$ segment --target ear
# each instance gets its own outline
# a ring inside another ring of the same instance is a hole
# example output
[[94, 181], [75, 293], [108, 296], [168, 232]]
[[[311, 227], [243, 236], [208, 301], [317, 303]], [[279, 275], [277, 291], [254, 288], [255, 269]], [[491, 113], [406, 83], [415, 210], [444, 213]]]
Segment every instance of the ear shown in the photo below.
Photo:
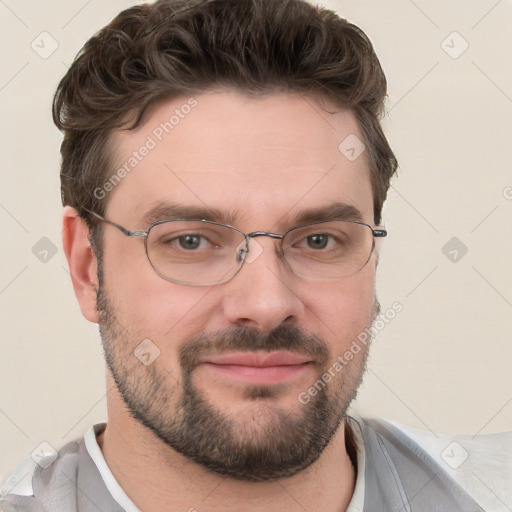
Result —
[[98, 283], [97, 278], [97, 260], [88, 239], [89, 230], [85, 221], [79, 217], [76, 209], [69, 206], [65, 206], [63, 214], [63, 222], [62, 241], [71, 276], [73, 288], [79, 304], [82, 313], [85, 318], [91, 322], [98, 323], [98, 314], [96, 310], [96, 296]]

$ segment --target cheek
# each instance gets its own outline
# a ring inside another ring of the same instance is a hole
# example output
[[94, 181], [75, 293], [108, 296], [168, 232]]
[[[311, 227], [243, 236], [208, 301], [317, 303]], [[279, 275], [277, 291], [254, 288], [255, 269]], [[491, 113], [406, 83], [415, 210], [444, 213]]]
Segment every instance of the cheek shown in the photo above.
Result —
[[327, 282], [318, 287], [312, 287], [308, 294], [309, 300], [307, 307], [313, 313], [312, 317], [314, 322], [318, 325], [327, 340], [331, 340], [331, 345], [336, 345], [336, 351], [342, 350], [346, 346], [362, 332], [371, 325], [372, 315], [375, 299], [375, 266], [369, 264], [356, 274], [343, 280], [335, 282]]
[[127, 247], [126, 243], [105, 251], [104, 266], [104, 281], [106, 293], [114, 308], [117, 318], [132, 338], [151, 339], [164, 351], [169, 351], [169, 347], [175, 345], [172, 340], [182, 339], [197, 331], [203, 317], [201, 313], [204, 308], [204, 297], [207, 292], [207, 288], [189, 287], [175, 284], [160, 277], [155, 271], [147, 259], [144, 249], [144, 244], [140, 242], [140, 247]]

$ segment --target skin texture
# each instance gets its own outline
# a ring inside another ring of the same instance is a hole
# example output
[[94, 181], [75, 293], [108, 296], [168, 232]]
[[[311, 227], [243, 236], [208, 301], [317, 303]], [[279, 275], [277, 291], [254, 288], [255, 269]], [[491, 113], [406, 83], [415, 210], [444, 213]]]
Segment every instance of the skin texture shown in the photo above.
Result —
[[[353, 493], [355, 474], [346, 450], [342, 417], [361, 382], [369, 347], [365, 346], [328, 384], [320, 397], [305, 406], [297, 398], [300, 392], [306, 391], [372, 322], [375, 314], [375, 292], [376, 250], [367, 265], [356, 274], [338, 281], [310, 281], [294, 275], [276, 254], [274, 239], [258, 238], [261, 254], [228, 282], [220, 285], [191, 287], [162, 280], [147, 260], [142, 240], [128, 238], [112, 226], [105, 226], [102, 288], [98, 294], [98, 263], [87, 240], [87, 227], [71, 207], [64, 208], [64, 247], [82, 313], [89, 321], [99, 323], [108, 363], [108, 426], [98, 440], [111, 471], [134, 503], [144, 511], [167, 509], [208, 511], [233, 509], [240, 510], [345, 510]], [[279, 92], [256, 100], [225, 89], [193, 96], [198, 105], [175, 126], [110, 193], [105, 217], [131, 230], [148, 229], [142, 218], [157, 201], [170, 200], [184, 205], [215, 208], [232, 214], [231, 224], [245, 232], [263, 230], [282, 233], [295, 225], [294, 217], [306, 210], [341, 202], [357, 207], [366, 223], [372, 225], [373, 212], [368, 163], [364, 154], [350, 162], [337, 147], [351, 133], [363, 139], [352, 112], [325, 113], [317, 100]], [[287, 440], [300, 445], [304, 437], [299, 427], [313, 410], [330, 411], [323, 423], [326, 431], [315, 456], [306, 457], [314, 449], [305, 445], [303, 461], [287, 466], [287, 473], [260, 474], [251, 480], [249, 470], [237, 479], [234, 471], [222, 473], [223, 457], [215, 470], [165, 440], [174, 419], [189, 433], [191, 425], [184, 425], [183, 398], [188, 387], [201, 402], [194, 410], [207, 411], [212, 422], [222, 419], [218, 432], [195, 428], [204, 441], [225, 432], [224, 445], [245, 452], [250, 446], [278, 453]], [[193, 364], [187, 372], [181, 356], [194, 341], [207, 352], [222, 353], [229, 348], [250, 350], [270, 342], [283, 349], [288, 341], [294, 353], [308, 353], [316, 364], [263, 392], [239, 380], [209, 370], [206, 365]], [[122, 165], [172, 113], [189, 99], [179, 98], [152, 106], [138, 130], [115, 133], [114, 144], [118, 165]], [[148, 337], [161, 353], [146, 367], [132, 353]], [[140, 408], [138, 420], [128, 412], [134, 404]], [[152, 426], [159, 422], [160, 431], [142, 424], [145, 417]]]

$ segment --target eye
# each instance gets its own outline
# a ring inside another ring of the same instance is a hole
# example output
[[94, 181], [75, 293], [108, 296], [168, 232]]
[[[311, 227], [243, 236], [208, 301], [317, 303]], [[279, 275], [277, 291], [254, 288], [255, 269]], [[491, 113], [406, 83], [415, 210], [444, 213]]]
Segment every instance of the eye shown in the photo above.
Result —
[[332, 236], [325, 234], [315, 234], [307, 237], [306, 240], [308, 247], [314, 249], [324, 249], [327, 247], [329, 240]]
[[160, 241], [160, 245], [164, 248], [182, 250], [192, 252], [200, 250], [210, 249], [217, 246], [209, 239], [202, 235], [191, 233], [185, 233], [177, 236], [167, 236]]
[[148, 245], [151, 251], [160, 251], [164, 254], [166, 258], [173, 257], [207, 257], [214, 256], [219, 257], [223, 254], [228, 252], [233, 246], [235, 241], [239, 241], [237, 232], [231, 228], [219, 225], [211, 225], [197, 221], [168, 221], [157, 225], [150, 231], [150, 236], [148, 239]]
[[203, 237], [197, 235], [187, 234], [189, 235], [181, 236], [176, 239], [180, 247], [187, 250], [191, 250], [198, 249], [201, 245], [201, 240]]
[[287, 240], [287, 247], [291, 250], [299, 251], [304, 255], [309, 255], [312, 257], [321, 257], [338, 255], [348, 250], [350, 244], [352, 239], [345, 226], [340, 226], [339, 223], [326, 223], [325, 225], [319, 226], [307, 226], [291, 230]]
[[312, 234], [308, 234], [298, 241], [299, 242], [295, 245], [299, 248], [304, 249], [310, 249], [320, 251], [326, 249], [332, 249], [341, 246], [342, 244], [339, 238], [331, 234], [325, 233], [314, 233]]

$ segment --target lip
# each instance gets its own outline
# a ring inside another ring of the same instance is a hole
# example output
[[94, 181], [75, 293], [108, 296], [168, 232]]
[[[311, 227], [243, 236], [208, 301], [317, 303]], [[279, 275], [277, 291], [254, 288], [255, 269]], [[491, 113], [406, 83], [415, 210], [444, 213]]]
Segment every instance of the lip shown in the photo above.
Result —
[[275, 384], [295, 378], [313, 366], [313, 361], [310, 357], [299, 355], [284, 351], [277, 352], [266, 352], [238, 353], [215, 356], [208, 356], [201, 362], [203, 367], [210, 371], [227, 378], [239, 380], [246, 383], [265, 385]]
[[308, 362], [312, 362], [311, 358], [307, 356], [295, 354], [285, 351], [277, 351], [275, 352], [256, 352], [236, 353], [224, 355], [206, 357], [202, 362], [220, 365], [235, 365], [255, 367], [288, 366], [304, 364]]

